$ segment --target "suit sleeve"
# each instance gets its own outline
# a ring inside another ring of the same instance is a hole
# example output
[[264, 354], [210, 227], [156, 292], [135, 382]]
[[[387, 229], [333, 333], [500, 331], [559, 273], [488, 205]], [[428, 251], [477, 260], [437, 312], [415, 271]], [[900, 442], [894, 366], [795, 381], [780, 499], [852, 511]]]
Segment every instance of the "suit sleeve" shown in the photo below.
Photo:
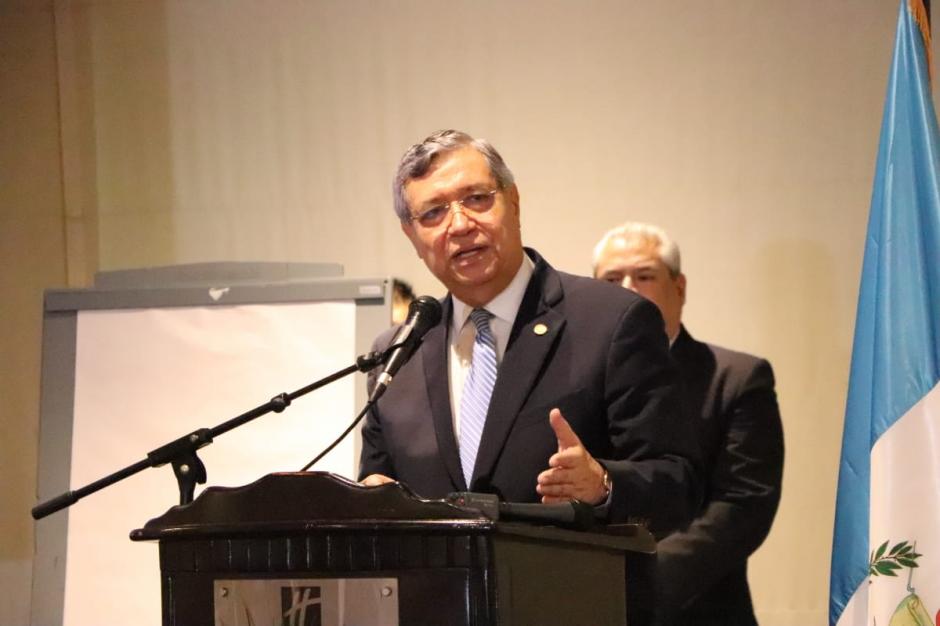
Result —
[[662, 319], [656, 306], [639, 298], [623, 315], [607, 355], [606, 398], [608, 426], [613, 451], [611, 459], [599, 459], [609, 472], [612, 484], [608, 517], [613, 522], [631, 521], [647, 523], [654, 535], [659, 536], [687, 524], [700, 506], [700, 490], [698, 449], [693, 440], [691, 422], [684, 413], [679, 392], [678, 372], [670, 356]]
[[780, 499], [784, 448], [782, 427], [774, 389], [774, 378], [770, 363], [761, 359], [745, 379], [738, 395], [729, 405], [724, 419], [727, 426], [726, 435], [708, 480], [707, 506], [687, 529], [673, 534], [660, 542], [658, 562], [661, 604], [677, 608], [688, 606], [698, 596], [735, 569], [744, 568], [749, 556], [759, 547], [769, 532]]
[[[391, 478], [396, 478], [395, 473], [383, 434], [381, 416], [377, 406], [373, 406], [366, 416], [366, 421], [361, 430], [362, 445], [358, 478], [360, 481], [372, 474], [382, 474]], [[397, 329], [397, 327], [381, 335], [372, 345], [371, 351], [384, 351], [388, 346]], [[367, 379], [367, 391], [370, 396], [375, 387], [378, 375], [378, 368], [369, 372]]]

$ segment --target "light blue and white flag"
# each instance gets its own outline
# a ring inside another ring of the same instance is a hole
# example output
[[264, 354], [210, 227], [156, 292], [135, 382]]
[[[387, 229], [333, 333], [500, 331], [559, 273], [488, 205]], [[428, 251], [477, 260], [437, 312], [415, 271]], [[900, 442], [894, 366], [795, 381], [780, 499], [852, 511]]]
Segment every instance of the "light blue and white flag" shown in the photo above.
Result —
[[830, 625], [875, 626], [940, 626], [940, 371], [940, 182], [938, 125], [931, 97], [928, 60], [929, 28], [922, 0], [902, 0], [883, 118], [861, 279], [840, 468], [831, 571]]

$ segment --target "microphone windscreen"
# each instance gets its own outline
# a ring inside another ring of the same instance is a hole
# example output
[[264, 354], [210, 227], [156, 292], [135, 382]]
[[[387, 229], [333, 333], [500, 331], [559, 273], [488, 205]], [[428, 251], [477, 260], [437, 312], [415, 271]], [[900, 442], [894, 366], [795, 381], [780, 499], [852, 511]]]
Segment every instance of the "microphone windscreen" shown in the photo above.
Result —
[[440, 322], [442, 315], [442, 308], [440, 302], [431, 296], [423, 295], [415, 299], [409, 306], [409, 317], [418, 316], [415, 324], [414, 331], [419, 337], [424, 335], [428, 330], [436, 325]]

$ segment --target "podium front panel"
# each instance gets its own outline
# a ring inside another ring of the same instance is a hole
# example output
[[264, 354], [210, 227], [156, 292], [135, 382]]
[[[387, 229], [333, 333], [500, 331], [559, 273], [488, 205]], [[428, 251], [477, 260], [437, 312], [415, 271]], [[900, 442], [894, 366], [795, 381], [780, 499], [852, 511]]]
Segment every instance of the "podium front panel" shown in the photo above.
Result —
[[[387, 581], [385, 587], [394, 588], [396, 622], [387, 622], [382, 611], [373, 613], [373, 620], [364, 623], [377, 626], [419, 624], [461, 625], [494, 623], [494, 608], [487, 605], [487, 599], [495, 597], [487, 589], [488, 548], [484, 535], [443, 533], [431, 535], [412, 533], [321, 532], [287, 537], [196, 540], [163, 540], [160, 544], [164, 626], [223, 626], [218, 620], [222, 587], [234, 581], [241, 585], [266, 582], [273, 585], [291, 588], [287, 581], [298, 587], [321, 588], [339, 581], [362, 580], [360, 590], [375, 580]], [[226, 622], [224, 626], [242, 626], [241, 622]], [[331, 622], [322, 619], [323, 626]]]

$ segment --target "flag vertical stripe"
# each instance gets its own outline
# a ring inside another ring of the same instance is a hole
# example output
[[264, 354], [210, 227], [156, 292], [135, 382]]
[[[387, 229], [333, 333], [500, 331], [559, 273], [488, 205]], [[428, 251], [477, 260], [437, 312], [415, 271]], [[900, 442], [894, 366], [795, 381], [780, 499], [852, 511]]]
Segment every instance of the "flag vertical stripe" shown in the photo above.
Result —
[[837, 624], [849, 600], [867, 579], [870, 545], [871, 450], [883, 434], [929, 392], [940, 379], [940, 189], [938, 173], [938, 128], [930, 91], [928, 65], [923, 36], [916, 17], [921, 0], [902, 0], [881, 130], [860, 287], [839, 475], [830, 588], [830, 624]]

